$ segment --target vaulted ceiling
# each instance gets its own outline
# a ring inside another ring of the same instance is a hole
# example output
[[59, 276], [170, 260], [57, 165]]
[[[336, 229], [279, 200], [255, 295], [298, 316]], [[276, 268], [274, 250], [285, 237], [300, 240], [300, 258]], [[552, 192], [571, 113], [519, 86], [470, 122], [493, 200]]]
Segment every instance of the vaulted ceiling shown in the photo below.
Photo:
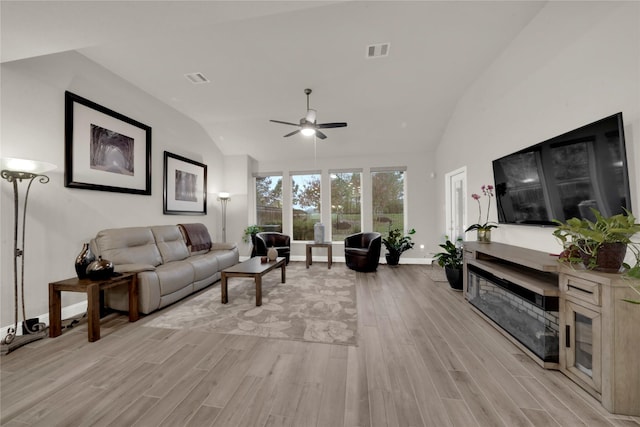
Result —
[[[273, 119], [297, 123], [306, 113], [305, 88], [312, 88], [311, 107], [317, 110], [318, 122], [347, 121], [348, 128], [326, 129], [327, 139], [317, 142], [317, 157], [336, 157], [424, 152], [435, 149], [459, 98], [544, 6], [545, 2], [533, 1], [229, 1], [1, 1], [1, 55], [4, 62], [70, 50], [77, 51], [198, 122], [226, 155], [248, 154], [260, 161], [309, 157], [313, 151], [313, 137], [282, 137], [296, 128], [268, 122]], [[367, 59], [367, 45], [389, 42], [388, 56]], [[193, 84], [183, 75], [194, 72], [202, 73], [211, 83]]]

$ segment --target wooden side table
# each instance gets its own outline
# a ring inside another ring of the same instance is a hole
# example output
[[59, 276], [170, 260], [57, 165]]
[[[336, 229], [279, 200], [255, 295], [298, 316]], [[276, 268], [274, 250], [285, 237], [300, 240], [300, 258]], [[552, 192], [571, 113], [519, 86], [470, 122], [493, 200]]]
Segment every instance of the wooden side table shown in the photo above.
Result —
[[83, 292], [87, 294], [88, 336], [88, 341], [93, 342], [100, 339], [100, 292], [113, 287], [127, 285], [129, 296], [129, 321], [134, 322], [139, 319], [138, 304], [138, 296], [137, 273], [134, 272], [130, 273], [126, 273], [103, 280], [98, 280], [71, 278], [60, 281], [49, 283], [49, 319], [50, 323], [49, 332], [49, 337], [56, 337], [61, 335], [61, 291], [74, 292]]
[[332, 263], [332, 242], [317, 243], [313, 242], [306, 244], [306, 268], [308, 269], [311, 264], [312, 266], [312, 248], [316, 247], [327, 248], [328, 265], [328, 269], [331, 269]]

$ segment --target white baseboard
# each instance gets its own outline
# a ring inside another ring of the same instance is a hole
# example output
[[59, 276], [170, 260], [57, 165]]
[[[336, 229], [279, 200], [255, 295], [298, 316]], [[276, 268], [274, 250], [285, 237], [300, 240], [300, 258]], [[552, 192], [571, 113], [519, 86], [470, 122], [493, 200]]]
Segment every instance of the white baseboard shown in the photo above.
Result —
[[[87, 303], [88, 302], [84, 301], [68, 306], [62, 308], [62, 319], [73, 317], [86, 312], [87, 308]], [[37, 316], [33, 316], [33, 318], [38, 318], [40, 323], [44, 323], [49, 326], [49, 313], [45, 313]], [[12, 323], [11, 325], [3, 326], [0, 332], [0, 339], [3, 339], [7, 334], [8, 329], [14, 326]], [[22, 323], [20, 322], [17, 326], [16, 335], [22, 335]]]

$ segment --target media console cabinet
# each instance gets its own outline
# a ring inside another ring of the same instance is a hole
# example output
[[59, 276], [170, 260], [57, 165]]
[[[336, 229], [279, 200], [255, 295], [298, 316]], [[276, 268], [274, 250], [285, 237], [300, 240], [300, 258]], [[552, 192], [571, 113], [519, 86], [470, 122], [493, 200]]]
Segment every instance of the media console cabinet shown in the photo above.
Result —
[[626, 298], [638, 298], [630, 287], [631, 281], [619, 274], [610, 274], [569, 267], [559, 263], [556, 256], [543, 252], [500, 243], [464, 242], [464, 294], [475, 312], [488, 321], [541, 366], [548, 369], [558, 369], [599, 400], [606, 409], [613, 413], [640, 416], [640, 306], [622, 300]]

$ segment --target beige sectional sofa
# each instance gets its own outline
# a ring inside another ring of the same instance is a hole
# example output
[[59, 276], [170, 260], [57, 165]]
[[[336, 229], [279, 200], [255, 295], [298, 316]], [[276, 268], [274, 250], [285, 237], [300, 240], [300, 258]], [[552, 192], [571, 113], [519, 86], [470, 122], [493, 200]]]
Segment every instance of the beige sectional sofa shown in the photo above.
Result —
[[[185, 232], [185, 228], [177, 225], [161, 225], [157, 226], [120, 228], [101, 230], [91, 242], [92, 251], [99, 256], [114, 263], [116, 272], [125, 272], [138, 271], [139, 309], [141, 313], [147, 314], [173, 303], [193, 293], [210, 285], [221, 278], [221, 271], [239, 262], [239, 253], [235, 243], [210, 243], [206, 245], [199, 244], [194, 251], [194, 246], [188, 245], [189, 237]], [[105, 291], [105, 304], [113, 309], [128, 311], [128, 296], [126, 290], [120, 287]], [[207, 237], [206, 227], [202, 226]]]

